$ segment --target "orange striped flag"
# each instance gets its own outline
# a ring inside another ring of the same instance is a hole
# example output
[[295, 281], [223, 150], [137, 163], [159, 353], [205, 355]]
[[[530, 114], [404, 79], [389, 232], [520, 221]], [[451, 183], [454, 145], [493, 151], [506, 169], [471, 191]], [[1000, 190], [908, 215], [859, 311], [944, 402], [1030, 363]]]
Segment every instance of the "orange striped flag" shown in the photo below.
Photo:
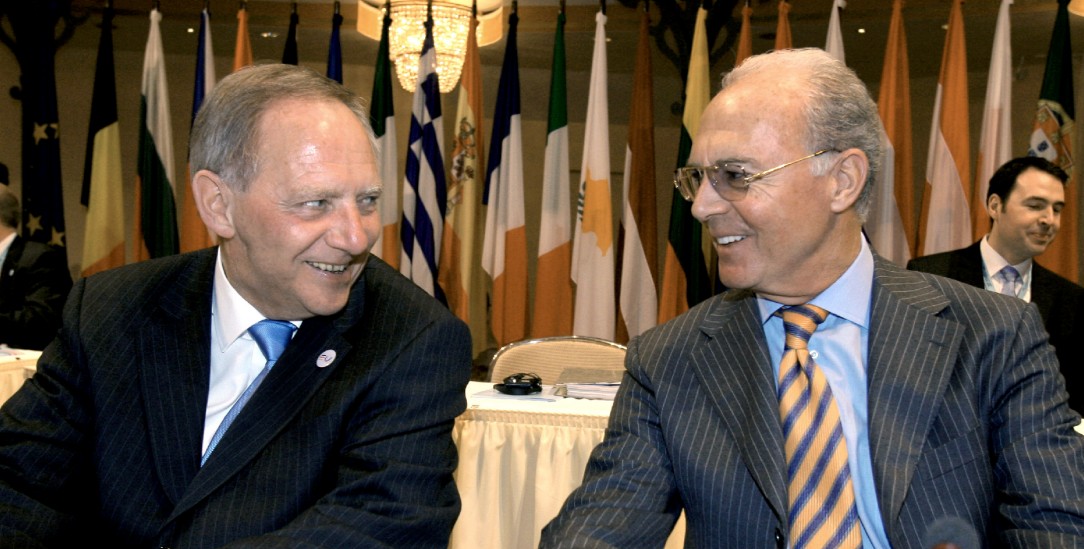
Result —
[[789, 49], [793, 47], [792, 35], [788, 17], [791, 7], [789, 3], [785, 0], [781, 0], [778, 5], [778, 18], [774, 50]]
[[748, 0], [742, 8], [742, 20], [736, 53], [735, 67], [739, 65], [748, 57], [752, 55], [751, 15], [753, 11]]
[[531, 335], [536, 338], [572, 334], [573, 310], [573, 290], [571, 276], [571, 246], [570, 173], [566, 81], [564, 28], [566, 19], [565, 12], [558, 14], [558, 22], [554, 43], [546, 145], [543, 173], [542, 206], [534, 304], [531, 323]]
[[865, 226], [871, 242], [879, 254], [902, 266], [914, 256], [917, 237], [914, 218], [913, 161], [913, 145], [909, 75], [909, 63], [902, 11], [902, 0], [894, 0], [878, 100], [879, 113], [883, 126], [882, 140], [883, 148], [882, 168], [876, 183], [874, 201]]
[[248, 16], [245, 2], [242, 3], [237, 15], [238, 22], [233, 69], [234, 72], [243, 67], [248, 66], [253, 64], [253, 55], [248, 28]]
[[972, 242], [970, 211], [968, 200], [972, 194], [969, 164], [969, 122], [968, 81], [962, 0], [954, 0], [950, 14], [934, 108], [926, 174], [926, 187], [923, 196], [919, 241], [919, 254], [926, 255], [961, 248]]
[[1012, 69], [1011, 40], [1009, 6], [1014, 0], [1002, 0], [995, 29], [977, 159], [971, 206], [974, 241], [982, 237], [990, 230], [990, 219], [986, 209], [986, 198], [990, 178], [999, 167], [1012, 158], [1011, 147], [1011, 107]]
[[616, 340], [623, 343], [654, 326], [657, 319], [657, 231], [655, 162], [652, 74], [648, 12], [644, 9], [641, 13], [639, 38], [634, 72], [623, 187], [624, 205], [620, 227], [623, 234], [619, 240], [617, 265], [620, 270], [619, 310]]

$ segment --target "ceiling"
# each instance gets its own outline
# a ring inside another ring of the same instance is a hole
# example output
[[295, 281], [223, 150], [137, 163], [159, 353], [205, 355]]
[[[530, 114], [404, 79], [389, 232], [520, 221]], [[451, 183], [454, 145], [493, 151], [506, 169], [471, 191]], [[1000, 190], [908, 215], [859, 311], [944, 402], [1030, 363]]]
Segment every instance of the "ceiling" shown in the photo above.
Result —
[[[850, 0], [841, 17], [848, 63], [865, 79], [867, 71], [879, 74], [892, 1], [886, 0]], [[938, 72], [945, 25], [951, 4], [951, 0], [906, 0], [904, 9], [913, 77]], [[549, 68], [558, 0], [522, 0], [518, 2], [520, 18], [518, 47], [521, 67]], [[1026, 60], [1045, 57], [1056, 6], [1054, 0], [1015, 0], [1011, 8], [1014, 59]], [[588, 0], [568, 0], [566, 33], [570, 71], [587, 70], [597, 2]], [[1000, 0], [970, 0], [964, 5], [970, 66], [987, 65], [993, 32]], [[276, 42], [280, 51], [293, 2], [289, 0], [255, 0], [247, 2], [251, 36], [258, 51], [260, 42]], [[792, 0], [790, 19], [795, 45], [823, 46], [832, 0]], [[777, 17], [776, 0], [752, 0], [755, 53], [771, 48]], [[191, 0], [159, 0], [164, 36], [168, 37], [168, 27], [197, 25], [202, 3]], [[301, 32], [327, 33], [334, 2], [330, 0], [300, 0], [296, 3], [301, 22]], [[627, 35], [635, 45], [638, 12], [611, 0], [607, 10], [607, 34], [612, 44]], [[375, 43], [356, 32], [357, 5], [353, 2], [343, 2], [341, 9], [344, 19], [342, 38], [345, 51], [375, 50]], [[236, 0], [209, 1], [216, 33], [235, 26]], [[128, 16], [144, 16], [153, 2], [149, 0], [114, 0], [119, 21]], [[610, 73], [632, 73], [632, 56], [614, 52], [609, 56]], [[145, 46], [145, 35], [134, 33], [135, 40], [122, 39], [130, 34], [117, 33], [117, 48], [140, 50]], [[73, 10], [80, 15], [101, 10], [102, 0], [72, 0]], [[499, 44], [482, 49], [483, 64], [499, 65], [503, 49]], [[315, 47], [314, 55], [326, 55], [326, 41], [300, 42]], [[1074, 36], [1084, 32], [1084, 18], [1072, 16]], [[732, 57], [719, 59], [713, 69], [722, 71], [734, 63]], [[1074, 52], [1084, 51], [1084, 36], [1076, 40]], [[658, 9], [652, 8], [653, 23], [658, 23]], [[275, 37], [260, 38], [263, 33], [279, 33]], [[536, 33], [547, 37], [541, 40], [532, 38]], [[511, 2], [506, 2], [505, 11], [510, 11]]]
[[[888, 0], [850, 0], [841, 18], [847, 62], [872, 89], [879, 83], [892, 2]], [[210, 7], [216, 54], [227, 59], [235, 41], [237, 0], [215, 0], [203, 3], [193, 0], [159, 0], [163, 41], [168, 54], [194, 55], [195, 46], [194, 27], [198, 27], [199, 13], [205, 3]], [[519, 0], [518, 11], [520, 16], [518, 48], [525, 101], [531, 101], [530, 93], [546, 94], [552, 57], [552, 46], [559, 0]], [[904, 11], [912, 80], [930, 78], [937, 80], [951, 0], [905, 0]], [[1011, 7], [1012, 47], [1017, 79], [1041, 78], [1057, 3], [1053, 0], [1016, 0]], [[287, 0], [254, 0], [246, 2], [255, 57], [259, 60], [280, 58], [293, 1]], [[640, 11], [611, 0], [607, 7], [608, 71], [613, 82], [631, 78]], [[569, 82], [589, 72], [598, 1], [567, 0], [566, 50]], [[989, 63], [992, 38], [1000, 0], [969, 0], [964, 6], [970, 72], [984, 74]], [[324, 63], [334, 0], [300, 0], [295, 4], [300, 17], [299, 56], [303, 62]], [[789, 19], [795, 46], [824, 46], [832, 0], [793, 0]], [[142, 52], [146, 43], [147, 13], [154, 0], [114, 0], [116, 16], [114, 38], [117, 51]], [[356, 32], [357, 8], [355, 0], [340, 5], [344, 20], [341, 37], [346, 64], [372, 65], [378, 43]], [[682, 71], [660, 53], [656, 44], [653, 63], [657, 102], [663, 103], [659, 109], [680, 116]], [[763, 52], [773, 47], [777, 16], [777, 0], [752, 0], [753, 52]], [[504, 50], [504, 40], [481, 49], [484, 85], [496, 84]], [[104, 0], [72, 0], [73, 12], [84, 19], [83, 28], [97, 24]], [[1079, 67], [1084, 50], [1084, 17], [1070, 16], [1074, 41], [1074, 56]], [[733, 65], [733, 51], [717, 51], [712, 66], [713, 79]], [[96, 48], [98, 33], [79, 30], [73, 39], [77, 47]], [[659, 22], [659, 8], [653, 0], [651, 14], [653, 25]], [[728, 30], [724, 27], [716, 44], [725, 43]], [[505, 3], [505, 14], [511, 12], [511, 1]], [[984, 90], [977, 90], [971, 94], [980, 98]], [[740, 9], [733, 12], [740, 20]]]

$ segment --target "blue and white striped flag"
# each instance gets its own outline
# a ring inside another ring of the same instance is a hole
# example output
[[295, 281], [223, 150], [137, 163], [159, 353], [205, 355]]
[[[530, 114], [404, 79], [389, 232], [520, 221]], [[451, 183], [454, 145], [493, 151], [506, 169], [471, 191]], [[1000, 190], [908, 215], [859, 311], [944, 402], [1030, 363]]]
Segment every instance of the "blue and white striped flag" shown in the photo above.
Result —
[[403, 192], [403, 218], [401, 233], [403, 251], [400, 264], [400, 272], [412, 280], [420, 287], [444, 303], [444, 295], [437, 282], [440, 246], [446, 209], [447, 191], [443, 158], [443, 132], [435, 50], [432, 34], [432, 17], [425, 22], [426, 34], [419, 62], [418, 78], [414, 96]]

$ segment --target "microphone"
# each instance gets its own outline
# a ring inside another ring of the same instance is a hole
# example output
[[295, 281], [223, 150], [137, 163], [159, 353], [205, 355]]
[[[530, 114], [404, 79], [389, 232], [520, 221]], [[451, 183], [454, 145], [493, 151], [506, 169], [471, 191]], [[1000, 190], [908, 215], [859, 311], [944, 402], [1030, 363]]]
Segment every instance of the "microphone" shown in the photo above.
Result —
[[922, 546], [931, 549], [980, 549], [979, 537], [974, 527], [968, 522], [957, 516], [951, 516], [938, 519], [928, 528], [924, 537]]

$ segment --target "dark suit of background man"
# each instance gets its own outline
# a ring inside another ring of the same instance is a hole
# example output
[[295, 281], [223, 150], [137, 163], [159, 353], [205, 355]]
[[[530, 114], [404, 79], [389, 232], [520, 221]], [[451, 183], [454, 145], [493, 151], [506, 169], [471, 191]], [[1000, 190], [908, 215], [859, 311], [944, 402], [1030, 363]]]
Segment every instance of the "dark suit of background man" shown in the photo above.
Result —
[[[42, 354], [36, 375], [0, 409], [0, 545], [70, 547], [91, 540], [105, 547], [446, 547], [460, 505], [452, 474], [458, 460], [450, 434], [455, 417], [465, 408], [464, 390], [471, 367], [469, 331], [448, 310], [368, 252], [381, 229], [376, 201], [382, 192], [371, 133], [362, 101], [338, 84], [310, 70], [289, 65], [265, 65], [239, 71], [218, 82], [194, 122], [191, 141], [192, 188], [202, 219], [221, 242], [217, 248], [130, 265], [79, 280], [67, 301], [61, 332]], [[267, 362], [249, 327], [267, 318], [299, 325], [283, 353], [214, 447], [209, 441]]]
[[0, 343], [15, 348], [41, 350], [54, 338], [59, 327], [62, 307], [72, 284], [64, 249], [26, 240], [16, 234], [21, 213], [18, 200], [5, 183], [0, 185]]
[[[991, 220], [991, 229], [984, 238], [965, 248], [914, 259], [906, 265], [910, 269], [941, 275], [992, 291], [1014, 295], [1037, 306], [1056, 352], [1069, 394], [1070, 405], [1077, 411], [1084, 411], [1084, 374], [1081, 345], [1084, 340], [1084, 288], [1039, 265], [1033, 258], [1044, 252], [1054, 239], [1060, 227], [1060, 213], [1065, 206], [1064, 187], [1068, 181], [1067, 172], [1045, 159], [1034, 156], [1012, 159], [998, 169], [989, 181], [986, 208]], [[1000, 272], [1007, 266], [1016, 272], [1016, 284], [1006, 282]]]
[[[806, 515], [790, 518], [792, 509], [843, 511], [838, 519], [804, 530], [818, 538], [839, 533], [867, 548], [924, 549], [934, 545], [923, 539], [937, 522], [955, 516], [993, 547], [1064, 547], [1084, 545], [1084, 438], [1072, 431], [1081, 418], [1067, 406], [1065, 390], [1037, 311], [1025, 303], [936, 276], [903, 270], [872, 252], [861, 233], [880, 159], [880, 123], [876, 106], [855, 73], [821, 50], [800, 48], [750, 57], [723, 79], [722, 88], [703, 113], [689, 161], [700, 167], [678, 170], [674, 179], [715, 242], [720, 280], [731, 289], [633, 340], [604, 441], [593, 451], [583, 482], [542, 534], [542, 547], [661, 547], [682, 509], [687, 517], [686, 543], [697, 547], [802, 548], [797, 534]], [[801, 474], [821, 464], [791, 415], [822, 425], [814, 440], [832, 450], [834, 475]], [[784, 316], [812, 308], [826, 309], [828, 316], [819, 326], [784, 333]], [[791, 390], [808, 377], [823, 399], [792, 398]], [[827, 482], [826, 505], [803, 496], [816, 478]], [[823, 538], [812, 547], [840, 547]], [[812, 331], [807, 350], [796, 343]]]

